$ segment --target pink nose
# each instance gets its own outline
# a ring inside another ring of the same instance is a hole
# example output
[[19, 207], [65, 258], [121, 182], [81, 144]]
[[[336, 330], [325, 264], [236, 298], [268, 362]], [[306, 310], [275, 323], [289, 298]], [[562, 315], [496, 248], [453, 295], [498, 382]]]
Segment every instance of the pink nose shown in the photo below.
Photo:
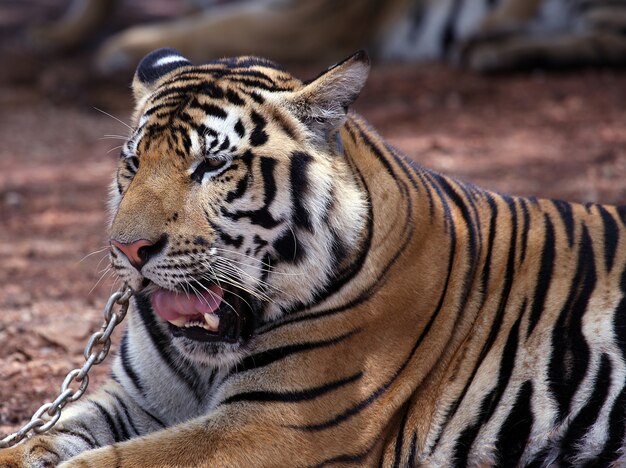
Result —
[[138, 240], [130, 243], [123, 243], [112, 239], [111, 244], [122, 252], [127, 257], [130, 262], [137, 270], [141, 270], [141, 269], [149, 259], [151, 255], [151, 251], [148, 247], [154, 246], [153, 242], [143, 239]]

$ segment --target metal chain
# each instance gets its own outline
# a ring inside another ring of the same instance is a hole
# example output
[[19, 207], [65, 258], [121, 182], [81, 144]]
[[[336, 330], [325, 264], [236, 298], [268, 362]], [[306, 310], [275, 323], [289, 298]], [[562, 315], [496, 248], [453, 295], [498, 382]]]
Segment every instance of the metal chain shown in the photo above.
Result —
[[[30, 421], [21, 428], [17, 432], [10, 434], [0, 441], [0, 449], [8, 448], [18, 443], [28, 436], [30, 431], [39, 434], [46, 432], [52, 428], [60, 418], [62, 410], [67, 403], [76, 401], [84, 394], [89, 383], [89, 378], [88, 374], [93, 365], [100, 364], [107, 357], [111, 344], [110, 337], [114, 329], [124, 318], [127, 312], [132, 290], [126, 285], [111, 295], [104, 309], [105, 320], [100, 331], [93, 334], [85, 347], [84, 356], [86, 361], [82, 367], [74, 369], [68, 373], [61, 386], [61, 391], [55, 400], [44, 404], [35, 412]], [[74, 381], [80, 385], [75, 389], [69, 387]], [[116, 313], [113, 309], [116, 304], [120, 306]]]

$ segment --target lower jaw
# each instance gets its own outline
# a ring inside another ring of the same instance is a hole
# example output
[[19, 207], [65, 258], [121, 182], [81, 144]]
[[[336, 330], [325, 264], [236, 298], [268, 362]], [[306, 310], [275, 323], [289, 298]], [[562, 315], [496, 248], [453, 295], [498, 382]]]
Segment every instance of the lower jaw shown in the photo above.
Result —
[[174, 337], [172, 343], [177, 350], [190, 361], [211, 368], [222, 369], [226, 369], [239, 363], [246, 356], [246, 343], [238, 343], [210, 342], [193, 340], [183, 337]]

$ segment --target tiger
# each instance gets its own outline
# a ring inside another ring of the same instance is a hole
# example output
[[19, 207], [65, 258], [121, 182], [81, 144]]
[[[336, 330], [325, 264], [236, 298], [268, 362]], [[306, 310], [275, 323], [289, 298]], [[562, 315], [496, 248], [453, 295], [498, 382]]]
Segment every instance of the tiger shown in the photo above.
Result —
[[332, 466], [437, 467], [460, 466], [624, 466], [626, 462], [626, 206], [572, 203], [491, 192], [419, 166], [388, 144], [351, 106], [365, 85], [370, 68], [369, 56], [361, 50], [305, 82], [268, 59], [244, 55], [196, 65], [174, 48], [150, 52], [137, 66], [132, 85], [135, 104], [130, 135], [122, 150], [111, 191], [110, 261], [120, 279], [134, 291], [128, 321], [107, 383], [67, 409], [53, 430], [0, 452], [1, 467], [323, 467]]
[[[178, 18], [147, 25], [132, 26], [106, 39], [97, 52], [96, 69], [107, 75], [133, 66], [146, 54], [157, 47], [173, 46], [193, 60], [202, 62], [215, 57], [249, 54], [265, 56], [280, 62], [334, 61], [365, 45], [381, 60], [419, 62], [441, 60], [483, 72], [493, 72], [542, 67], [559, 68], [578, 66], [623, 66], [626, 62], [626, 0], [356, 0], [339, 2], [326, 0], [270, 0], [226, 1], [188, 0], [190, 13]], [[84, 45], [88, 37], [105, 24], [120, 0], [73, 0], [65, 15], [54, 23], [31, 31], [29, 42], [48, 49], [66, 50]]]

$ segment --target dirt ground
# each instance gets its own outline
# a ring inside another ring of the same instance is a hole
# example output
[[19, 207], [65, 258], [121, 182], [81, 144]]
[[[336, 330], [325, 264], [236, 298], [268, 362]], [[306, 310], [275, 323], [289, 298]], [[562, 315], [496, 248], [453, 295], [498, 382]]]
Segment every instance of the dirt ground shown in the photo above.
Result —
[[[130, 76], [94, 80], [89, 72], [89, 53], [47, 60], [19, 57], [11, 47], [0, 47], [0, 244], [0, 436], [19, 427], [43, 402], [54, 398], [67, 371], [83, 363], [82, 350], [90, 333], [100, 327], [102, 307], [115, 284], [107, 269], [106, 197], [121, 142], [111, 135], [126, 135], [126, 127], [104, 111], [124, 121], [131, 111]], [[585, 70], [561, 74], [547, 74], [540, 71], [507, 76], [485, 77], [441, 66], [375, 65], [371, 79], [356, 107], [391, 143], [424, 166], [468, 180], [487, 188], [516, 194], [610, 203], [626, 203], [626, 71]], [[0, 7], [0, 24], [6, 29], [0, 40], [7, 42], [28, 13], [38, 12], [35, 2], [15, 0]], [[91, 391], [107, 375], [110, 358], [92, 373]], [[64, 2], [41, 2], [50, 14]], [[304, 69], [303, 79], [316, 73]]]

